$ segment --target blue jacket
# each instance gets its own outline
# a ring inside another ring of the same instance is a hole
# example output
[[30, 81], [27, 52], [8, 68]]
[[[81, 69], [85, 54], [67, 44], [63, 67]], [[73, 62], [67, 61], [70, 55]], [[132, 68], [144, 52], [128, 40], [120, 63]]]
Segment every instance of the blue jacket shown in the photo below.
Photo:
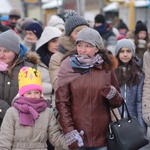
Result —
[[[120, 87], [122, 97], [123, 97], [125, 102], [126, 102], [129, 112], [131, 116], [136, 116], [140, 123], [143, 128], [144, 128], [144, 129], [146, 133], [146, 125], [144, 121], [143, 122], [142, 111], [142, 98], [143, 88], [144, 78], [143, 74], [140, 73], [138, 74], [139, 78], [139, 83], [137, 85], [131, 86], [133, 85], [128, 86], [125, 84]], [[119, 109], [121, 113], [121, 106]]]

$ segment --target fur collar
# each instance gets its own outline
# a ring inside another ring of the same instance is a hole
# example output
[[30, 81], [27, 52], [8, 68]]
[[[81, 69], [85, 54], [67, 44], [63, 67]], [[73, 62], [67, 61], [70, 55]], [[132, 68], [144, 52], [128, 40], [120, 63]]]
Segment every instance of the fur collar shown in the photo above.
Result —
[[113, 65], [109, 65], [109, 64], [104, 62], [102, 66], [104, 66], [102, 67], [108, 71], [113, 70], [115, 70], [118, 66], [118, 61], [116, 57], [115, 57], [111, 54], [109, 54], [108, 57], [110, 60], [112, 64]]
[[59, 37], [59, 44], [65, 49], [69, 51], [77, 50], [76, 49], [76, 45], [72, 38], [70, 36], [62, 35], [63, 36]]
[[27, 60], [33, 63], [34, 64], [39, 64], [40, 62], [40, 58], [36, 52], [26, 52], [26, 53], [23, 58], [18, 61], [18, 64], [24, 60]]

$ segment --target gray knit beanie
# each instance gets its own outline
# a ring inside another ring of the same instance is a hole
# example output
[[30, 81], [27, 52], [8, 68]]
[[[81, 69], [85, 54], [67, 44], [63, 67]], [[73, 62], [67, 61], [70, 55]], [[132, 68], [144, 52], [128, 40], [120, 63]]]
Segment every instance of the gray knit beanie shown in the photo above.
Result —
[[76, 43], [79, 41], [83, 41], [89, 43], [94, 46], [98, 48], [99, 49], [104, 48], [103, 40], [98, 31], [95, 30], [91, 28], [87, 27], [88, 28], [85, 28], [78, 32], [76, 39]]
[[10, 29], [0, 34], [0, 46], [4, 47], [9, 50], [13, 51], [14, 53], [19, 54], [20, 50], [20, 44], [18, 36], [12, 29]]
[[118, 40], [116, 46], [115, 54], [116, 56], [119, 52], [121, 48], [126, 47], [130, 49], [132, 52], [134, 56], [135, 52], [135, 46], [134, 42], [130, 39], [120, 39], [122, 40]]
[[72, 32], [76, 27], [84, 25], [89, 26], [89, 25], [86, 20], [82, 17], [78, 15], [78, 14], [73, 11], [69, 12], [68, 14], [66, 14], [65, 18], [66, 16], [65, 29], [65, 33], [67, 36], [71, 36], [70, 35]]

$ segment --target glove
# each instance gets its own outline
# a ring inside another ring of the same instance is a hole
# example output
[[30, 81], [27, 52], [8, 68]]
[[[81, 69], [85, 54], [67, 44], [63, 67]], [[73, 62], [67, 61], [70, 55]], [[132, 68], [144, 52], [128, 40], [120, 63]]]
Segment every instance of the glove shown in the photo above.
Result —
[[117, 91], [115, 87], [113, 86], [108, 82], [107, 82], [105, 86], [101, 89], [101, 95], [103, 96], [109, 100], [113, 98], [116, 94]]
[[0, 62], [0, 71], [6, 71], [8, 66], [7, 64], [1, 61]]
[[81, 130], [80, 133], [75, 135], [75, 138], [78, 142], [78, 146], [81, 147], [84, 145], [82, 137], [80, 135], [84, 136], [82, 135], [84, 135], [84, 131]]
[[[84, 145], [82, 136], [83, 136], [84, 133], [81, 129], [80, 133], [76, 130], [71, 130], [73, 131], [69, 132], [65, 135], [65, 139], [67, 146], [69, 146], [72, 150], [72, 148], [75, 149]], [[77, 142], [77, 145], [75, 145], [75, 142]]]

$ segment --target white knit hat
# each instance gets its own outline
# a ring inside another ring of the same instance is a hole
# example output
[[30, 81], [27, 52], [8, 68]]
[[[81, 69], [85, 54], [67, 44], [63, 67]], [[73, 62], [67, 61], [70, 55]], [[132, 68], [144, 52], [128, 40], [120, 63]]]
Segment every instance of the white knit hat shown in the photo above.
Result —
[[65, 30], [64, 22], [63, 19], [55, 15], [54, 16], [53, 14], [48, 22], [48, 26], [50, 26], [57, 27], [57, 28]]
[[130, 39], [120, 39], [122, 40], [118, 40], [116, 46], [115, 54], [116, 56], [119, 52], [121, 48], [126, 47], [130, 49], [134, 56], [135, 52], [135, 46], [134, 42]]
[[53, 38], [57, 38], [57, 37], [61, 36], [62, 33], [59, 29], [55, 27], [54, 27], [49, 26], [45, 27], [39, 40], [38, 41], [36, 47], [36, 51], [38, 49], [46, 43], [53, 39]]

